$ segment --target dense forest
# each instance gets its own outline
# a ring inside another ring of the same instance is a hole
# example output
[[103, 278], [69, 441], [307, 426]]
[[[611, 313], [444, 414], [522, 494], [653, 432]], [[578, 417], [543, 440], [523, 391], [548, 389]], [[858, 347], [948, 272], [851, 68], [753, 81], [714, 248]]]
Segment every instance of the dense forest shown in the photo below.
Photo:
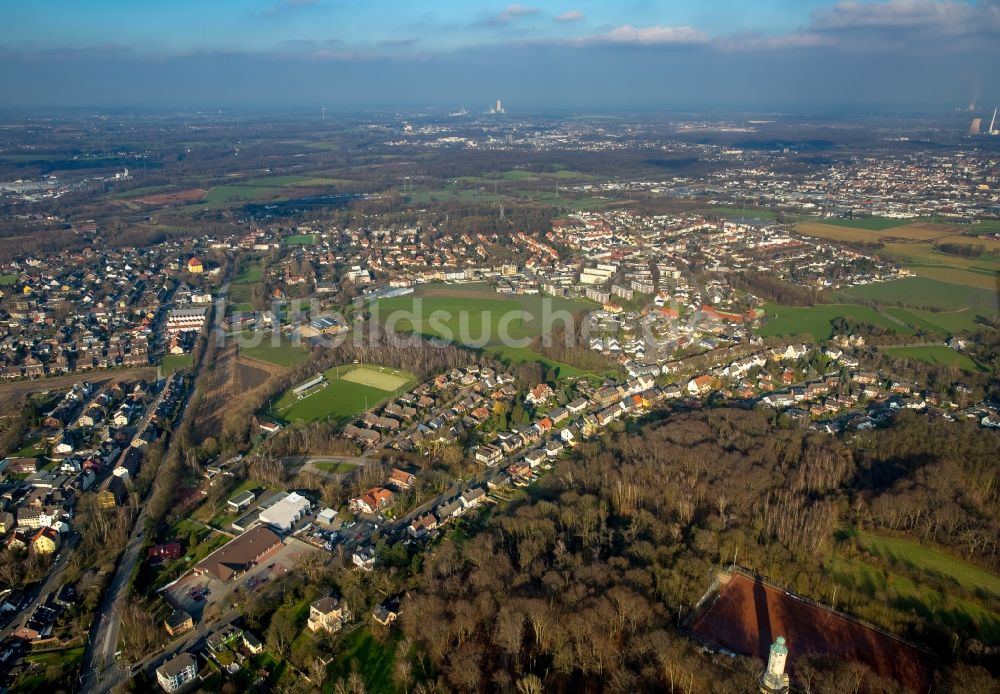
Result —
[[[829, 597], [830, 579], [822, 567], [848, 527], [901, 532], [930, 544], [943, 543], [983, 566], [997, 566], [1000, 436], [974, 427], [901, 415], [890, 429], [868, 433], [851, 443], [798, 429], [781, 428], [763, 412], [720, 409], [675, 415], [644, 427], [641, 436], [626, 430], [605, 445], [585, 443], [519, 500], [500, 508], [471, 539], [441, 543], [427, 559], [402, 616], [406, 634], [424, 649], [440, 673], [442, 688], [454, 691], [607, 691], [750, 692], [759, 666], [745, 659], [716, 659], [700, 654], [679, 627], [716, 572], [738, 552], [740, 563], [821, 600]], [[844, 586], [839, 604], [944, 655], [951, 649], [952, 633], [936, 620], [875, 611], [868, 596]], [[949, 663], [937, 673], [942, 691], [990, 691], [991, 679], [972, 655], [959, 650], [971, 663]], [[846, 664], [819, 657], [800, 661], [814, 692], [841, 692]], [[897, 685], [863, 672], [861, 691], [897, 691]], [[961, 642], [975, 642], [975, 633], [964, 631]]]

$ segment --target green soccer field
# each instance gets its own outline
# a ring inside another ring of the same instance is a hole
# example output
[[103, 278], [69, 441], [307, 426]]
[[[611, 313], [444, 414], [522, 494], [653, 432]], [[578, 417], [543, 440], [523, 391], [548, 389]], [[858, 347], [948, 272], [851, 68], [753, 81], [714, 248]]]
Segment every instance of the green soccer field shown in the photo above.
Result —
[[383, 403], [414, 384], [416, 380], [412, 373], [375, 365], [345, 365], [331, 368], [324, 372], [328, 385], [313, 391], [302, 399], [298, 399], [291, 387], [270, 404], [265, 412], [289, 421], [311, 422], [325, 420], [345, 423], [352, 418]]

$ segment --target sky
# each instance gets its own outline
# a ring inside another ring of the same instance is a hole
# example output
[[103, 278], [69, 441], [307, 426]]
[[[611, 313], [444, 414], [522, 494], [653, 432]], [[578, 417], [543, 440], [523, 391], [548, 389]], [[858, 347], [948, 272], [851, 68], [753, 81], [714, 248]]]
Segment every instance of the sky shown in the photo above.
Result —
[[727, 108], [766, 111], [793, 109], [887, 111], [950, 110], [974, 100], [984, 108], [1000, 100], [1000, 0], [625, 0], [494, 3], [475, 0], [71, 0], [4, 0], [0, 5], [0, 107], [148, 107], [159, 108], [288, 107], [466, 107], [479, 111], [499, 97], [510, 111], [538, 109]]

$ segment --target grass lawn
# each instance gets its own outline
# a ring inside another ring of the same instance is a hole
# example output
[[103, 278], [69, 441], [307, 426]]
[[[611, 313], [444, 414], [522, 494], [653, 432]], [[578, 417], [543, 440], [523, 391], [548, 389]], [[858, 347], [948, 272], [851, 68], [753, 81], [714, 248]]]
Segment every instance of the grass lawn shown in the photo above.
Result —
[[852, 318], [861, 322], [877, 325], [902, 334], [914, 334], [908, 326], [902, 326], [865, 306], [842, 304], [825, 304], [808, 307], [795, 307], [772, 304], [765, 304], [763, 308], [766, 314], [766, 321], [759, 332], [763, 336], [803, 336], [810, 335], [815, 340], [825, 340], [831, 338], [833, 333], [832, 320], [839, 317]]
[[[33, 668], [20, 676], [14, 683], [11, 691], [26, 693], [59, 691], [63, 685], [69, 686], [67, 691], [73, 688], [77, 674], [83, 658], [84, 647], [75, 648], [25, 656], [25, 662], [37, 667]], [[58, 678], [53, 681], [52, 676]]]
[[[1000, 644], [1000, 614], [987, 608], [975, 601], [958, 597], [900, 573], [889, 571], [862, 561], [835, 556], [827, 560], [826, 567], [827, 573], [835, 583], [851, 587], [882, 606], [886, 605], [906, 613], [915, 613], [927, 621], [937, 623], [947, 630], [961, 629], [991, 646]], [[862, 618], [877, 620], [883, 610], [879, 610], [872, 614], [861, 614]]]
[[891, 357], [917, 360], [936, 365], [960, 369], [971, 372], [981, 370], [979, 366], [969, 357], [946, 346], [941, 346], [884, 347], [883, 351]]
[[297, 344], [290, 338], [280, 333], [275, 332], [258, 334], [246, 332], [241, 334], [239, 350], [242, 356], [288, 368], [309, 359], [310, 355], [301, 344]]
[[369, 694], [394, 694], [398, 691], [392, 680], [398, 631], [393, 631], [389, 641], [384, 645], [375, 640], [367, 628], [362, 627], [354, 630], [343, 638], [337, 655], [327, 668], [328, 677], [323, 689], [323, 693], [330, 694], [335, 690], [337, 681], [348, 677], [352, 669], [356, 669], [364, 681]]
[[262, 264], [253, 263], [246, 265], [233, 281], [234, 284], [247, 284], [259, 282], [263, 279], [263, 268]]
[[23, 441], [22, 447], [10, 455], [14, 457], [38, 457], [46, 453], [47, 449], [43, 443], [41, 443], [41, 438], [40, 434], [36, 434]]
[[226, 306], [226, 316], [238, 313], [250, 313], [254, 311], [254, 304], [247, 302], [243, 302], [239, 303], [231, 303]]
[[[367, 410], [373, 408], [409, 387], [415, 382], [415, 377], [408, 372], [385, 367], [362, 365], [346, 365], [329, 369], [324, 374], [328, 385], [314, 391], [302, 399], [298, 399], [291, 388], [271, 403], [268, 413], [279, 416], [286, 420], [308, 422], [323, 420], [334, 420], [342, 423]], [[396, 376], [395, 382], [401, 384], [394, 390], [387, 390], [351, 379], [364, 380], [364, 373], [370, 369], [377, 375]]]
[[953, 556], [910, 540], [888, 537], [861, 531], [858, 535], [859, 543], [873, 553], [887, 560], [900, 563], [917, 570], [951, 580], [970, 592], [991, 594], [995, 598], [1000, 599], [1000, 575], [974, 565]]
[[253, 200], [270, 201], [279, 200], [288, 192], [279, 187], [273, 187], [250, 185], [225, 185], [214, 187], [208, 192], [200, 204], [210, 209], [217, 209]]
[[358, 468], [356, 467], [358, 466], [347, 463], [340, 463], [329, 461], [319, 461], [312, 464], [316, 469], [333, 474], [342, 474], [351, 472]]
[[420, 205], [437, 202], [498, 202], [506, 200], [505, 195], [494, 195], [492, 191], [469, 189], [464, 189], [451, 186], [443, 189], [411, 192], [406, 194], [406, 201], [411, 204]]
[[299, 235], [292, 235], [284, 238], [282, 242], [286, 245], [311, 245], [316, 243], [316, 234], [301, 234]]
[[186, 354], [170, 354], [164, 355], [161, 361], [162, 368], [165, 374], [173, 373], [174, 371], [190, 367], [193, 362], [193, 356], [190, 352]]
[[181, 542], [184, 552], [180, 558], [155, 566], [143, 562], [140, 575], [140, 584], [148, 585], [153, 589], [157, 589], [176, 579], [191, 567], [228, 542], [228, 537], [189, 520], [180, 520], [171, 528], [171, 535], [168, 540], [176, 539]]
[[9, 286], [15, 284], [19, 279], [19, 274], [15, 273], [0, 275], [0, 286]]
[[176, 371], [189, 368], [193, 362], [193, 356], [190, 352], [186, 354], [168, 354], [163, 357], [161, 361], [161, 367], [164, 376], [174, 373]]
[[995, 291], [941, 281], [925, 277], [910, 277], [891, 281], [857, 286], [846, 289], [843, 293], [855, 298], [889, 304], [900, 303], [949, 311], [974, 310], [984, 314], [995, 314], [997, 310], [997, 297]]
[[250, 303], [253, 297], [254, 288], [259, 287], [259, 283], [235, 283], [231, 285], [228, 297], [228, 300], [234, 304], [246, 304]]
[[415, 294], [379, 300], [373, 307], [374, 316], [398, 332], [421, 334], [475, 348], [505, 346], [501, 333], [517, 341], [535, 337], [559, 325], [566, 325], [577, 314], [591, 310], [596, 306], [584, 301], [538, 296], [497, 295], [490, 285], [481, 282], [458, 285], [430, 285], [420, 288]]
[[529, 347], [507, 347], [499, 346], [488, 348], [488, 351], [494, 353], [502, 361], [513, 364], [539, 362], [550, 370], [554, 369], [558, 370], [558, 378], [577, 377], [589, 373], [570, 365], [554, 361], [539, 354]]

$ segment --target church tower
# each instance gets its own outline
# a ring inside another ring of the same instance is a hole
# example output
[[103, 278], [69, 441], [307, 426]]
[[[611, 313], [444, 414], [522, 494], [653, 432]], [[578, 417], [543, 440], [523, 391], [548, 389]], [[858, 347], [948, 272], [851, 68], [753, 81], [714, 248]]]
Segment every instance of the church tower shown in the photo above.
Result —
[[759, 682], [761, 694], [787, 694], [789, 690], [789, 677], [784, 671], [788, 652], [783, 635], [778, 637], [770, 648], [769, 656], [766, 670], [760, 675]]

